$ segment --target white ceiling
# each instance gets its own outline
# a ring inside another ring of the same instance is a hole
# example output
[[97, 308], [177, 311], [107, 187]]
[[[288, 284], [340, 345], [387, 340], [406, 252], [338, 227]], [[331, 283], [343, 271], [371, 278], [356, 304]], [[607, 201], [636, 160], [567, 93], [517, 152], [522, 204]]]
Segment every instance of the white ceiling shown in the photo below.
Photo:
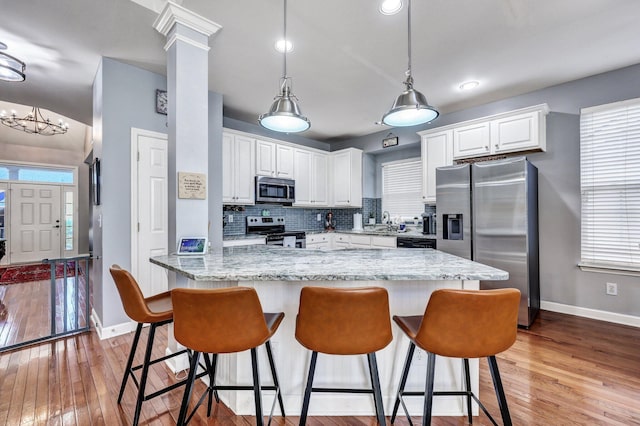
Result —
[[[425, 94], [432, 105], [447, 113], [640, 62], [639, 0], [416, 0], [412, 3], [413, 23], [413, 72], [416, 88]], [[303, 113], [312, 121], [312, 127], [303, 136], [328, 142], [383, 130], [375, 124], [401, 91], [407, 62], [406, 43], [406, 9], [394, 16], [383, 16], [377, 11], [379, 0], [298, 0], [289, 2], [288, 33], [296, 48], [288, 57], [288, 70]], [[151, 27], [158, 13], [137, 3], [161, 7], [163, 0], [88, 0], [24, 1], [0, 0], [3, 18], [0, 40], [9, 46], [7, 52], [27, 62], [27, 80], [22, 83], [0, 82], [0, 100], [39, 106], [90, 125], [92, 117], [92, 83], [101, 56], [114, 58], [158, 73], [165, 74], [164, 38]], [[181, 4], [223, 26], [210, 40], [209, 67], [209, 89], [224, 95], [225, 115], [257, 124], [257, 115], [266, 111], [276, 93], [283, 59], [272, 46], [282, 33], [282, 0], [184, 0]], [[480, 81], [482, 86], [470, 92], [460, 92], [457, 85], [472, 78]]]

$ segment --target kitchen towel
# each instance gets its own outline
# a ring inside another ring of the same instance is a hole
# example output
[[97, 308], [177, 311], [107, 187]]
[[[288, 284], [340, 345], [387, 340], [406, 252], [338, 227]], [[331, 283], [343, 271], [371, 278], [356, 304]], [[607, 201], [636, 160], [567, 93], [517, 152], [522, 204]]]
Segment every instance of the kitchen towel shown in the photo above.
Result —
[[296, 237], [294, 236], [285, 236], [283, 239], [283, 247], [288, 247], [295, 248], [296, 246]]

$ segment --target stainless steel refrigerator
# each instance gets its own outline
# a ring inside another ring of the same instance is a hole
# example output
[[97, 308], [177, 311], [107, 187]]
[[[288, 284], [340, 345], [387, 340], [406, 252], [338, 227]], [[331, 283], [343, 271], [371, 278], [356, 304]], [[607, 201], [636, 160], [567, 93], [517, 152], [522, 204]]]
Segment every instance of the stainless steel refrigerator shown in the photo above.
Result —
[[436, 169], [437, 249], [510, 272], [506, 281], [481, 281], [480, 289], [487, 289], [511, 287], [521, 290], [521, 299], [518, 322], [520, 326], [529, 327], [535, 318], [540, 307], [539, 270], [537, 168], [524, 157], [517, 157], [508, 159], [450, 166]]

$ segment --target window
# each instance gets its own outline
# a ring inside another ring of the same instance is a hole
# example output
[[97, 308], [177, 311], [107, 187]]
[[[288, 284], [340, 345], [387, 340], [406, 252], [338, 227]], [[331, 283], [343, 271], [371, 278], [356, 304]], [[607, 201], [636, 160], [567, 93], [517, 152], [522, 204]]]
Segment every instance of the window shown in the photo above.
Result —
[[580, 134], [581, 170], [581, 266], [586, 267], [623, 270], [640, 271], [640, 99], [625, 101], [581, 110]]
[[70, 191], [64, 191], [64, 226], [65, 250], [70, 251], [74, 249], [74, 192]]
[[420, 215], [424, 210], [424, 206], [422, 202], [422, 166], [420, 160], [412, 159], [386, 163], [382, 165], [382, 211], [388, 211], [391, 217], [397, 216], [413, 218]]
[[10, 164], [0, 164], [0, 180], [7, 180], [27, 182], [74, 184], [74, 170], [72, 169], [45, 167], [30, 165]]

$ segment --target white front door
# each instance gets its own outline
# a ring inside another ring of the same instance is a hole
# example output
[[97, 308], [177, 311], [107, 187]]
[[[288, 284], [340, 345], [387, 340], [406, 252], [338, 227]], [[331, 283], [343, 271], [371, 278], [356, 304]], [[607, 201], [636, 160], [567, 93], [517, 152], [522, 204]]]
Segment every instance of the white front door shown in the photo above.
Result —
[[136, 170], [132, 173], [137, 179], [135, 183], [134, 196], [132, 200], [133, 211], [138, 213], [134, 231], [134, 251], [132, 255], [132, 273], [138, 282], [145, 297], [168, 290], [168, 280], [166, 270], [149, 262], [150, 257], [168, 254], [168, 150], [167, 135], [135, 129], [132, 133], [132, 143], [137, 150]]
[[52, 259], [60, 257], [61, 219], [61, 207], [60, 203], [61, 187], [56, 185], [20, 184], [11, 184], [10, 218], [10, 233], [9, 242], [11, 263], [39, 262], [46, 258]]

